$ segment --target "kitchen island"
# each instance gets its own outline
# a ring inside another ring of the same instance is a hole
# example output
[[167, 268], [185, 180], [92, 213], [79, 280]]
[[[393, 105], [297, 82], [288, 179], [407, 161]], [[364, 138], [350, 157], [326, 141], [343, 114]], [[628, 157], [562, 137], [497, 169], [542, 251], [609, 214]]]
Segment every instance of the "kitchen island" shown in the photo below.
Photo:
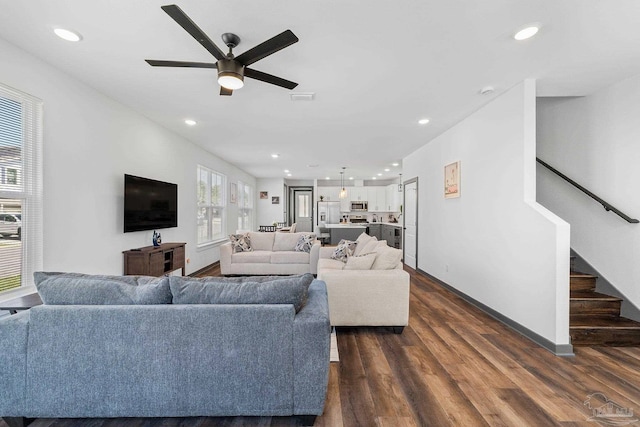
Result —
[[326, 224], [324, 227], [329, 230], [330, 236], [330, 245], [336, 245], [343, 239], [355, 241], [359, 235], [367, 230], [367, 225], [357, 224], [343, 223], [338, 224]]

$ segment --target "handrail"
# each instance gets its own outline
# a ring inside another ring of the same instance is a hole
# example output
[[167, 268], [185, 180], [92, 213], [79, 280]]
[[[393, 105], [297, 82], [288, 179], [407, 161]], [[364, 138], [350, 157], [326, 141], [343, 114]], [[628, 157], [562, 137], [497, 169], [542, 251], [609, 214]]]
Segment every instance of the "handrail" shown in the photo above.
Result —
[[551, 166], [540, 159], [536, 157], [536, 161], [551, 171], [571, 184], [601, 204], [606, 211], [611, 211], [630, 223], [639, 223], [640, 221], [637, 219], [632, 218], [625, 214], [615, 207], [590, 191], [584, 187], [574, 181]]

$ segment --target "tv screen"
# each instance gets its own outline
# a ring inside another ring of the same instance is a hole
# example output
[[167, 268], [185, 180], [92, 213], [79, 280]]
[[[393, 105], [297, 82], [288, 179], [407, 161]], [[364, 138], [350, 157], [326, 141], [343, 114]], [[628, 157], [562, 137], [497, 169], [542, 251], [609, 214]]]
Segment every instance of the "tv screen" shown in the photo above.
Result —
[[124, 232], [129, 232], [177, 227], [177, 184], [174, 184], [125, 174], [124, 179]]

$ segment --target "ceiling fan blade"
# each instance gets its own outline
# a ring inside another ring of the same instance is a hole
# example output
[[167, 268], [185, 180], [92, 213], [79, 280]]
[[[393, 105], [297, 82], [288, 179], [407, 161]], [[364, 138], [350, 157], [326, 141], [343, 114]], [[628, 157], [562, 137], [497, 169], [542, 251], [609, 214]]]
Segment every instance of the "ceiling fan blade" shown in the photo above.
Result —
[[228, 89], [222, 86], [220, 86], [220, 95], [223, 96], [230, 96], [233, 94], [233, 90], [232, 89]]
[[181, 67], [204, 68], [213, 68], [213, 69], [217, 68], [217, 63], [189, 62], [180, 61], [160, 60], [145, 60], [148, 64], [152, 66], [175, 67]]
[[298, 84], [294, 82], [256, 70], [248, 68], [245, 68], [244, 72], [244, 76], [248, 77], [268, 83], [279, 86], [289, 89], [294, 89]]
[[225, 58], [226, 56], [200, 28], [176, 5], [167, 5], [161, 7], [165, 12], [193, 37], [218, 60]]
[[299, 40], [291, 30], [287, 30], [260, 44], [234, 58], [243, 65], [247, 66], [299, 41]]

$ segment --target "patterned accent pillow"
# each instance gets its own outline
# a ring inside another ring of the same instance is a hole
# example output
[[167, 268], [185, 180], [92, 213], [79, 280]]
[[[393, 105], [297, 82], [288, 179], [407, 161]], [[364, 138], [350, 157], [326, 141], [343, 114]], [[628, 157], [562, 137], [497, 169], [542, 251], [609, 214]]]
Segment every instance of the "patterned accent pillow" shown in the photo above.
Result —
[[251, 244], [250, 238], [248, 233], [243, 234], [230, 234], [230, 240], [232, 245], [233, 253], [244, 252], [249, 252], [253, 251]]
[[330, 258], [341, 261], [346, 263], [349, 256], [352, 256], [355, 250], [357, 243], [353, 241], [342, 239], [337, 246]]
[[302, 252], [310, 253], [310, 251], [316, 239], [316, 234], [304, 234], [300, 236], [294, 249], [295, 251]]

